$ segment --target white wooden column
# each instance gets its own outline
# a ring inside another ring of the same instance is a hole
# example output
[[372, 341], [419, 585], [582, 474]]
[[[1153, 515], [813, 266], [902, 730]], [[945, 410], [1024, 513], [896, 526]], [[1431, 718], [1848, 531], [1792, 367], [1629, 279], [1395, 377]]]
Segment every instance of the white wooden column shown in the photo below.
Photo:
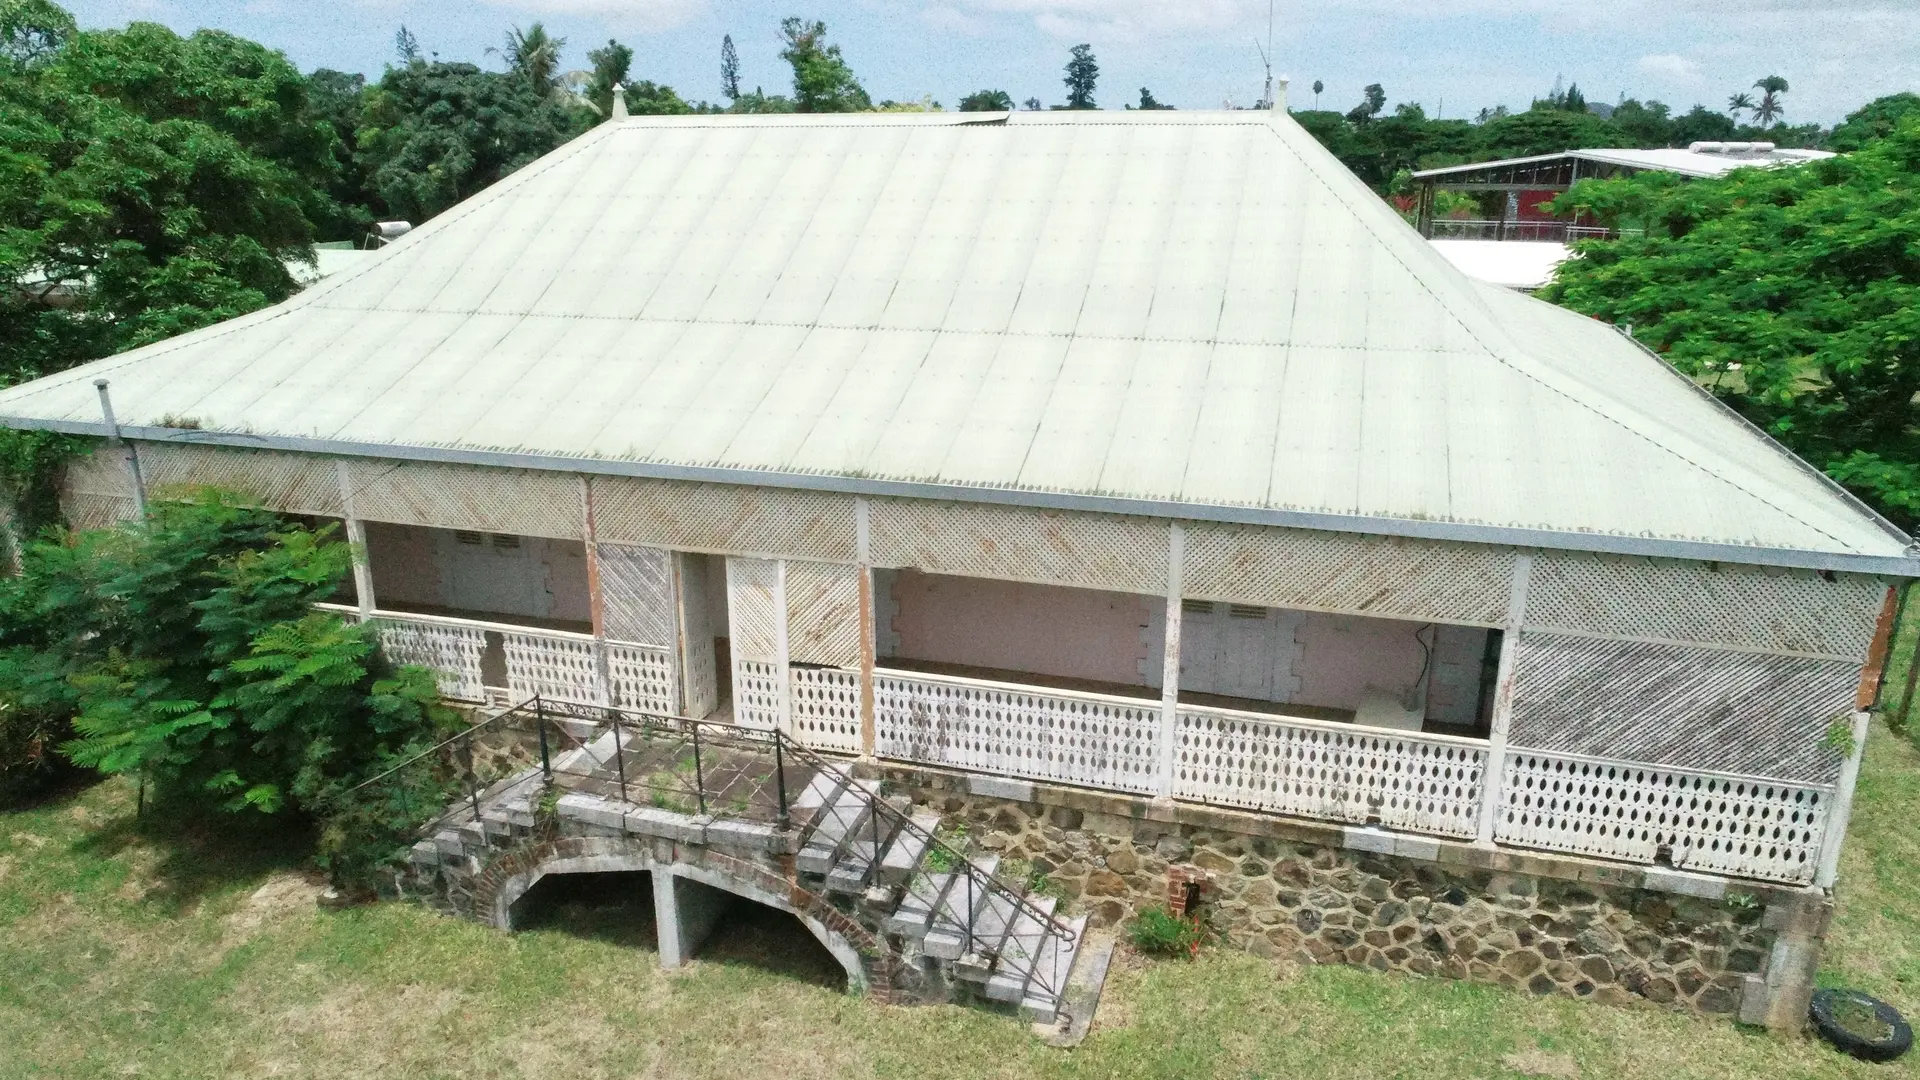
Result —
[[352, 553], [353, 576], [359, 613], [363, 622], [370, 618], [376, 606], [364, 523], [357, 517], [354, 507], [355, 490], [352, 483], [352, 475], [348, 460], [336, 458], [336, 472], [347, 539]]
[[1482, 800], [1475, 843], [1491, 847], [1503, 795], [1502, 788], [1514, 694], [1515, 666], [1525, 612], [1532, 562], [1531, 555], [1518, 554], [1515, 561], [1497, 671], [1488, 750], [1482, 781]]
[[859, 653], [860, 733], [861, 757], [870, 759], [874, 756], [876, 739], [875, 696], [876, 637], [875, 604], [871, 551], [869, 502], [864, 498], [856, 498], [856, 558], [858, 570], [860, 648]]
[[593, 645], [595, 691], [598, 704], [605, 706], [611, 705], [612, 697], [604, 614], [603, 592], [601, 588], [592, 481], [591, 476], [582, 474], [580, 480], [583, 542]]
[[1853, 713], [1851, 720], [1852, 750], [1843, 764], [1837, 783], [1833, 804], [1829, 808], [1814, 884], [1822, 888], [1831, 888], [1836, 879], [1839, 859], [1850, 817], [1870, 724], [1871, 713], [1863, 709]]
[[1178, 521], [1169, 524], [1169, 548], [1163, 657], [1162, 692], [1159, 739], [1158, 797], [1171, 800], [1174, 788], [1178, 740], [1178, 693], [1181, 651], [1181, 627], [1183, 587], [1184, 530]]

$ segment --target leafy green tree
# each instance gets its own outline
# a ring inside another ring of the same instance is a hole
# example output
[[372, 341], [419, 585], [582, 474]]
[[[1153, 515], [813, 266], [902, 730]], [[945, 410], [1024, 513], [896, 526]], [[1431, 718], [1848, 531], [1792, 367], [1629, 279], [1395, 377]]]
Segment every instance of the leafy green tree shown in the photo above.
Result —
[[1140, 87], [1140, 100], [1138, 106], [1129, 106], [1129, 108], [1136, 108], [1140, 110], [1172, 110], [1174, 106], [1163, 104], [1157, 101], [1147, 87]]
[[729, 33], [723, 36], [721, 60], [722, 95], [730, 102], [736, 101], [741, 97], [738, 54]]
[[1920, 520], [1920, 431], [1916, 431], [1915, 395], [1920, 392], [1920, 119], [1908, 118], [1886, 136], [1850, 154], [1786, 169], [1742, 169], [1721, 180], [1682, 182], [1663, 174], [1578, 185], [1555, 204], [1560, 212], [1579, 210], [1606, 221], [1638, 220], [1648, 225], [1645, 238], [1584, 245], [1581, 257], [1563, 264], [1545, 297], [1600, 319], [1633, 323], [1637, 337], [1755, 422], [1909, 530]]
[[50, 60], [78, 31], [72, 15], [48, 0], [0, 0], [0, 70], [30, 68]]
[[1626, 99], [1618, 104], [1607, 119], [1629, 145], [1637, 147], [1665, 147], [1673, 144], [1675, 127], [1669, 106], [1659, 101], [1642, 102], [1636, 99]]
[[540, 95], [549, 95], [558, 87], [560, 58], [567, 40], [552, 37], [537, 20], [524, 31], [516, 26], [508, 30], [503, 48], [496, 50], [505, 58], [511, 72], [525, 79]]
[[1089, 110], [1097, 108], [1094, 98], [1099, 69], [1089, 44], [1074, 45], [1070, 50], [1070, 59], [1065, 68], [1064, 84], [1068, 90], [1066, 108], [1073, 110]]
[[1386, 106], [1386, 93], [1381, 83], [1369, 84], [1364, 90], [1362, 102], [1346, 114], [1347, 122], [1355, 124], [1363, 124], [1378, 116]]
[[357, 159], [368, 172], [371, 186], [391, 213], [417, 223], [430, 218], [576, 136], [592, 120], [587, 110], [573, 107], [520, 76], [486, 72], [469, 63], [415, 63], [391, 69], [369, 92], [358, 137]]
[[684, 115], [695, 111], [693, 106], [680, 97], [671, 87], [644, 80], [640, 80], [627, 85], [625, 94], [629, 111], [632, 115]]
[[394, 41], [396, 54], [403, 64], [409, 64], [422, 59], [422, 50], [415, 35], [403, 24], [396, 33]]
[[1479, 127], [1480, 150], [1493, 159], [1549, 154], [1574, 149], [1615, 145], [1619, 140], [1618, 132], [1604, 120], [1588, 112], [1571, 112], [1550, 107], [1539, 107], [1523, 112], [1493, 119]]
[[790, 17], [781, 22], [785, 45], [780, 54], [793, 68], [795, 112], [863, 112], [872, 108], [872, 102], [844, 59], [839, 46], [825, 44], [826, 26], [821, 20], [809, 22], [798, 17]]
[[1669, 145], [1686, 146], [1696, 141], [1726, 141], [1734, 139], [1738, 134], [1738, 127], [1734, 120], [1725, 115], [1709, 109], [1702, 105], [1696, 105], [1687, 113], [1675, 120]]
[[1887, 137], [1893, 133], [1903, 121], [1920, 114], [1920, 94], [1904, 92], [1882, 97], [1851, 113], [1831, 133], [1827, 141], [1829, 148], [1839, 152], [1850, 152], [1862, 149], [1873, 141]]
[[1755, 124], [1765, 129], [1777, 123], [1786, 110], [1780, 97], [1790, 89], [1788, 81], [1779, 75], [1769, 75], [1756, 82], [1753, 87], [1762, 91], [1762, 95], [1759, 101], [1751, 110]]
[[736, 114], [766, 114], [791, 113], [796, 111], [795, 101], [782, 95], [768, 95], [758, 86], [752, 92], [743, 94], [725, 111]]
[[1003, 90], [981, 90], [965, 96], [960, 100], [959, 111], [971, 112], [1014, 111], [1015, 105], [1009, 93]]
[[613, 89], [616, 85], [623, 86], [627, 83], [634, 54], [632, 49], [610, 38], [605, 47], [588, 51], [587, 55], [591, 68], [586, 91], [586, 99], [602, 118], [611, 116]]

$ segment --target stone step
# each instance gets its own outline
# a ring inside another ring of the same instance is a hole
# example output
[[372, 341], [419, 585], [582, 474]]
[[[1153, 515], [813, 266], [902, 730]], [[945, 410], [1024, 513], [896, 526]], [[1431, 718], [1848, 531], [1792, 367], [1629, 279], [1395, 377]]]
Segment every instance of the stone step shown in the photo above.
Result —
[[987, 980], [986, 994], [990, 999], [1011, 1002], [1023, 1000], [1036, 969], [1037, 960], [1044, 951], [1047, 940], [1058, 933], [1051, 920], [1059, 902], [1051, 897], [1028, 896], [1026, 900], [1032, 909], [1023, 907], [1013, 921], [999, 948], [997, 960], [991, 978]]
[[913, 812], [911, 820], [916, 829], [901, 829], [897, 831], [881, 863], [877, 880], [882, 884], [895, 886], [906, 885], [911, 881], [922, 857], [929, 846], [927, 837], [935, 832], [940, 822], [940, 816], [930, 809]]
[[1063, 941], [1059, 934], [1049, 934], [1039, 947], [1032, 969], [1032, 978], [1021, 1005], [1022, 1011], [1040, 1023], [1052, 1023], [1063, 1006], [1076, 959], [1083, 953], [1086, 942], [1086, 916], [1078, 916], [1067, 924], [1074, 934], [1072, 941]]
[[956, 961], [953, 969], [956, 976], [974, 982], [986, 982], [995, 971], [1009, 935], [1020, 917], [1020, 904], [1015, 894], [991, 889], [976, 911], [972, 948]]
[[838, 791], [823, 813], [817, 818], [796, 860], [801, 872], [825, 875], [832, 869], [849, 840], [866, 825], [872, 802], [878, 798], [878, 785], [872, 782], [849, 779]]
[[956, 879], [948, 890], [922, 944], [923, 951], [936, 959], [957, 960], [968, 950], [971, 935], [969, 931], [978, 912], [992, 891], [983, 885], [982, 879], [991, 877], [998, 865], [999, 858], [996, 854], [974, 861], [977, 872], [970, 885], [968, 875], [956, 872]]
[[950, 888], [955, 878], [954, 873], [930, 872], [915, 875], [910, 882], [900, 902], [887, 922], [889, 932], [903, 935], [917, 941], [927, 934], [934, 913], [944, 900], [946, 890]]
[[[826, 877], [826, 885], [829, 890], [850, 894], [864, 891], [871, 875], [877, 851], [885, 851], [899, 828], [901, 819], [891, 814], [870, 814], [852, 834]], [[878, 840], [874, 837], [877, 826]]]

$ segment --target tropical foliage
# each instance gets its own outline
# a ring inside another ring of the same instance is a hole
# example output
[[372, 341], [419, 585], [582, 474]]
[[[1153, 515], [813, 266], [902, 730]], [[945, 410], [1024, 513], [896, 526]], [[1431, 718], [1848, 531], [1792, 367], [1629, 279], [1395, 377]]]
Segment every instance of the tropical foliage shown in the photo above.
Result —
[[1632, 324], [1637, 337], [1746, 416], [1908, 529], [1920, 523], [1920, 430], [1916, 430], [1915, 395], [1920, 392], [1920, 117], [1908, 117], [1883, 138], [1867, 141], [1854, 153], [1785, 170], [1739, 169], [1724, 180], [1681, 182], [1664, 174], [1645, 174], [1630, 180], [1581, 183], [1559, 200], [1556, 210], [1646, 226], [1645, 237], [1583, 245], [1580, 258], [1565, 263], [1544, 297], [1607, 321]]

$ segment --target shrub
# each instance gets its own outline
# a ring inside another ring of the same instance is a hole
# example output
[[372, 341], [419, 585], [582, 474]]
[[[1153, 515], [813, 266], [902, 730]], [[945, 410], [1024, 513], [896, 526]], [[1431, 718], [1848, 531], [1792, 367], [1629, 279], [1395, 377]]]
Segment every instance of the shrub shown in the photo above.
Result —
[[1198, 914], [1182, 916], [1161, 905], [1142, 909], [1127, 924], [1128, 938], [1134, 948], [1143, 953], [1170, 956], [1194, 956], [1213, 936], [1203, 918]]

